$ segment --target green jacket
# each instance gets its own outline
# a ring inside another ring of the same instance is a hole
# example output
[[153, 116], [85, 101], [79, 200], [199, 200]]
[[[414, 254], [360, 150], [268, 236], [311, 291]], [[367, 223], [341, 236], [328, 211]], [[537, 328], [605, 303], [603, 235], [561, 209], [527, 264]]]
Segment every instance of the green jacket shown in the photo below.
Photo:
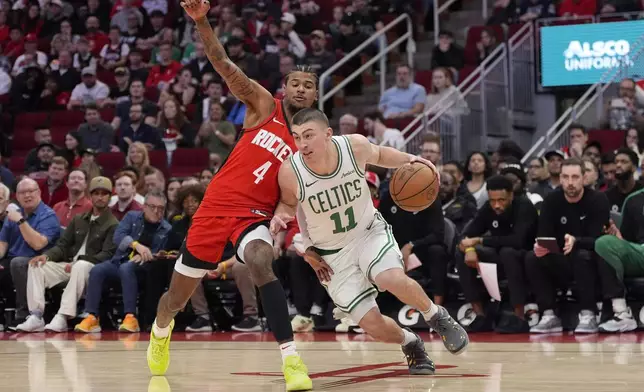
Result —
[[70, 262], [79, 251], [88, 233], [89, 235], [84, 254], [79, 256], [79, 259], [87, 261], [96, 264], [110, 259], [114, 254], [117, 247], [113, 240], [113, 234], [119, 222], [112, 214], [111, 209], [107, 208], [93, 223], [90, 219], [92, 211], [75, 216], [66, 228], [54, 247], [44, 253], [50, 261], [57, 262]]

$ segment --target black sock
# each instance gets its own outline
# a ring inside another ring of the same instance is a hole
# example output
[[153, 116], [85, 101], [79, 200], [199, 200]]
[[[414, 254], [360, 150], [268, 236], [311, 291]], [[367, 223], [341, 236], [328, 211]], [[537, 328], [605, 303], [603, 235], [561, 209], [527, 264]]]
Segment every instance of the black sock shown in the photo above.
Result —
[[289, 318], [288, 310], [285, 293], [281, 284], [277, 279], [259, 287], [259, 291], [262, 305], [270, 327], [278, 343], [281, 343], [293, 340], [293, 333]]

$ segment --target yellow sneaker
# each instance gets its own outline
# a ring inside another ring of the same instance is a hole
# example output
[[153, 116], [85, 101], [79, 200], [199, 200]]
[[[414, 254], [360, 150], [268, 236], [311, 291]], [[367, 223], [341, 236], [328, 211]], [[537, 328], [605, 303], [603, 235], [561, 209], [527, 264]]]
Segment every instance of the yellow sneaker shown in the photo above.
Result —
[[99, 319], [90, 313], [89, 315], [82, 320], [81, 323], [77, 324], [74, 329], [76, 332], [93, 333], [97, 333], [102, 331], [100, 326]]
[[312, 389], [312, 381], [308, 375], [308, 369], [301, 359], [299, 355], [289, 355], [285, 360], [282, 369], [284, 376], [287, 391], [306, 391]]
[[140, 331], [139, 324], [137, 318], [132, 314], [127, 314], [124, 319], [122, 323], [119, 327], [119, 331], [122, 332], [128, 332], [135, 333]]
[[148, 387], [148, 392], [171, 392], [171, 388], [167, 379], [163, 376], [153, 376], [150, 380]]
[[161, 376], [165, 374], [169, 366], [170, 362], [169, 346], [172, 330], [175, 324], [174, 320], [172, 320], [169, 326], [170, 330], [168, 336], [164, 338], [159, 338], [155, 337], [153, 332], [150, 333], [150, 342], [147, 351], [147, 358], [148, 366], [152, 375], [157, 376]]

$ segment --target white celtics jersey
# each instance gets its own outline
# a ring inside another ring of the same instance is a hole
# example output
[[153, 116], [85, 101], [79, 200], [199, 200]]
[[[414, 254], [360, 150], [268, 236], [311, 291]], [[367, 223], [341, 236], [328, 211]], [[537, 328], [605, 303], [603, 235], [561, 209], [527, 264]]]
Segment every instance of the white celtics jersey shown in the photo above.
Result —
[[332, 143], [338, 151], [339, 162], [335, 171], [328, 175], [322, 175], [316, 174], [304, 164], [302, 155], [298, 151], [290, 158], [298, 183], [298, 197], [305, 216], [310, 238], [314, 246], [320, 249], [329, 250], [341, 249], [354, 240], [363, 237], [367, 229], [373, 222], [376, 211], [372, 201], [370, 191], [364, 176], [364, 169], [358, 167], [348, 140], [345, 136], [332, 136]]

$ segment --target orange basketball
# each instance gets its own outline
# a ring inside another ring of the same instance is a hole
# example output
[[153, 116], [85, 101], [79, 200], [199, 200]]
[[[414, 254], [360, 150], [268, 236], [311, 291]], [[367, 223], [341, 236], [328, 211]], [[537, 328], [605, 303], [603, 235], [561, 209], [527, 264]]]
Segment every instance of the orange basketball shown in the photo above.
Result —
[[415, 212], [423, 210], [429, 207], [435, 200], [439, 192], [439, 184], [438, 177], [434, 170], [419, 162], [411, 164], [407, 164], [397, 169], [390, 181], [389, 188], [392, 199], [401, 209], [411, 212]]

